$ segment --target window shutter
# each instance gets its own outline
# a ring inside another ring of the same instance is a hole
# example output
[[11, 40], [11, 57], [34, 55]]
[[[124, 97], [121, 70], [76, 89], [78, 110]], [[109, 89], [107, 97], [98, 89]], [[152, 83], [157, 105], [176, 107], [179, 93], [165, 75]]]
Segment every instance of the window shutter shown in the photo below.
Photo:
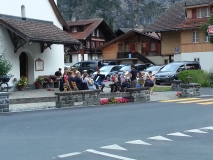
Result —
[[146, 50], [149, 51], [150, 49], [150, 43], [148, 42], [146, 42]]
[[192, 9], [192, 18], [196, 18], [196, 9]]
[[130, 43], [130, 51], [134, 51], [135, 50], [135, 46], [133, 42], [131, 45]]

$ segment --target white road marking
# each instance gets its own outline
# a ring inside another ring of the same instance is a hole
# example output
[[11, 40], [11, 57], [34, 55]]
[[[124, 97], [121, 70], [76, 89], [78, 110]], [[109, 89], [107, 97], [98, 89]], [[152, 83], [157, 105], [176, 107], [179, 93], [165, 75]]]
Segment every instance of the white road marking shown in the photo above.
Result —
[[148, 143], [147, 143], [141, 140], [136, 140], [132, 141], [129, 141], [124, 143], [135, 144], [148, 145], [153, 145]]
[[101, 147], [99, 148], [108, 149], [121, 150], [128, 150], [116, 144], [112, 144], [114, 145], [110, 145]]
[[213, 126], [209, 126], [209, 127], [200, 128], [202, 129], [209, 130], [213, 130]]
[[77, 155], [81, 154], [81, 152], [72, 152], [74, 153], [70, 153], [57, 156], [59, 158], [65, 158]]
[[192, 137], [192, 136], [184, 134], [179, 132], [175, 132], [175, 133], [166, 134], [169, 135], [174, 136], [187, 137]]
[[116, 159], [125, 160], [135, 160], [137, 159], [133, 159], [129, 158], [116, 155], [107, 153], [106, 152], [102, 152], [91, 149], [87, 149], [89, 150], [85, 150], [88, 152], [101, 155], [108, 157], [111, 157]]
[[194, 129], [185, 131], [183, 132], [187, 132], [198, 133], [207, 133], [209, 132], [202, 131], [198, 129]]
[[157, 136], [153, 137], [150, 137], [146, 139], [159, 140], [172, 141], [171, 139], [166, 138], [162, 136]]

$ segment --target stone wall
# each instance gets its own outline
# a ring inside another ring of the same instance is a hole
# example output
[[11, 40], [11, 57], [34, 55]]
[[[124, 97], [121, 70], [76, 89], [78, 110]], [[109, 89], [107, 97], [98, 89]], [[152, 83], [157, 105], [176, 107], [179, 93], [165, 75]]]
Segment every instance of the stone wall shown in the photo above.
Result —
[[193, 97], [200, 96], [200, 86], [202, 85], [195, 83], [191, 83], [187, 84], [182, 84], [180, 85], [182, 96], [183, 97]]
[[9, 112], [9, 93], [7, 92], [0, 92], [0, 112]]
[[103, 98], [123, 97], [130, 99], [130, 102], [141, 102], [150, 101], [150, 95], [149, 88], [130, 88], [126, 91], [128, 92], [107, 93], [101, 93], [100, 90], [89, 90], [75, 91], [61, 92], [57, 92], [55, 93], [56, 97], [56, 107], [59, 108], [66, 107], [81, 106], [100, 105], [100, 99]]
[[181, 89], [180, 85], [184, 83], [180, 80], [174, 80], [174, 82], [173, 80], [171, 85], [172, 87], [172, 91], [180, 91]]

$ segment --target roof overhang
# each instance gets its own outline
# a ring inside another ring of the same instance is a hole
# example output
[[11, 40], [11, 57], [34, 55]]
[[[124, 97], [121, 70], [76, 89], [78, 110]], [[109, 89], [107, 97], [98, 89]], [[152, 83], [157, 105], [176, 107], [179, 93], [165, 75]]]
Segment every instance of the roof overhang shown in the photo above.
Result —
[[198, 5], [186, 6], [185, 9], [195, 8], [206, 7], [210, 6], [210, 4], [202, 4]]

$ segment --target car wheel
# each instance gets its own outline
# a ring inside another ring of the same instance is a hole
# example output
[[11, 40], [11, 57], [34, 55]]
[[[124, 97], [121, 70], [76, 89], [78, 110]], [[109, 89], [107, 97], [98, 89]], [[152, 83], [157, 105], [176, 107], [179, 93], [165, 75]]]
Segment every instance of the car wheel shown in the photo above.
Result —
[[108, 74], [106, 77], [107, 82], [108, 81], [110, 81], [110, 76]]
[[156, 83], [156, 85], [160, 85], [162, 83]]
[[91, 71], [88, 73], [90, 77], [92, 77], [94, 72]]

